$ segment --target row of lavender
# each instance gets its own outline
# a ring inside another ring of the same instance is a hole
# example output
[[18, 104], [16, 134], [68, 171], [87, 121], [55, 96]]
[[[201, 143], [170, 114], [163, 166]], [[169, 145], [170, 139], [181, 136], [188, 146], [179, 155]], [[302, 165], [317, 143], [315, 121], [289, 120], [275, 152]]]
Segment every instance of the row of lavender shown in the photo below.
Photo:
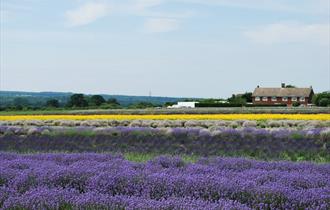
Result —
[[133, 127], [77, 127], [73, 128], [65, 127], [24, 127], [2, 126], [0, 129], [0, 147], [2, 151], [17, 151], [21, 152], [34, 151], [48, 152], [53, 151], [80, 152], [119, 152], [124, 153], [129, 152], [144, 153], [177, 154], [202, 155], [202, 156], [217, 155], [245, 155], [265, 159], [279, 159], [284, 155], [299, 154], [305, 157], [304, 160], [313, 160], [315, 156], [328, 159], [330, 160], [330, 128], [319, 128], [299, 130], [278, 128], [274, 129], [267, 129], [247, 128], [235, 129], [223, 127], [214, 129], [196, 128], [155, 128]]
[[329, 155], [330, 135], [329, 129], [293, 130], [282, 129], [270, 130], [250, 128], [240, 129], [222, 129], [210, 131], [211, 130], [192, 128], [194, 129], [178, 128], [163, 129], [141, 128], [122, 127], [110, 128], [102, 128], [78, 127], [74, 129], [62, 128], [55, 128], [52, 130], [49, 128], [39, 127], [32, 135], [22, 136], [16, 130], [14, 135], [5, 135], [0, 138], [0, 146], [1, 150], [30, 151], [96, 151], [101, 152], [105, 151], [112, 152], [141, 152], [146, 153], [153, 152], [160, 153], [210, 155], [235, 154], [249, 154], [253, 153], [264, 158], [276, 158], [285, 153], [299, 153], [308, 154]]
[[80, 126], [78, 125], [73, 127], [69, 126], [50, 126], [46, 125], [34, 126], [28, 125], [22, 126], [4, 125], [0, 125], [0, 136], [7, 135], [17, 135], [21, 136], [28, 135], [51, 135], [71, 133], [77, 133], [77, 135], [83, 135], [88, 133], [90, 135], [100, 135], [98, 134], [111, 135], [115, 133], [141, 132], [162, 132], [165, 134], [172, 134], [178, 131], [184, 131], [191, 132], [195, 135], [197, 130], [199, 133], [203, 132], [204, 134], [209, 132], [209, 135], [215, 135], [222, 131], [229, 130], [243, 131], [250, 130], [256, 130], [273, 132], [282, 131], [311, 131], [305, 133], [307, 134], [314, 135], [320, 132], [320, 133], [324, 135], [330, 132], [330, 126], [326, 127], [306, 127], [308, 128], [290, 127], [258, 128], [252, 126], [250, 127], [246, 126], [235, 128], [228, 126], [217, 126], [203, 127], [199, 126], [183, 127], [156, 127], [156, 128], [145, 126], [114, 126], [116, 127], [106, 126], [102, 127], [96, 126]]
[[234, 158], [216, 158], [202, 159], [195, 163], [185, 163], [180, 158], [159, 157], [146, 163], [135, 163], [124, 160], [122, 157], [103, 154], [55, 154], [21, 155], [5, 153], [0, 153], [0, 208], [7, 209], [143, 209], [318, 209], [330, 209], [330, 164], [322, 164], [279, 162], [265, 162]]
[[0, 121], [0, 126], [55, 126], [74, 127], [79, 126], [106, 127], [127, 127], [150, 127], [154, 128], [175, 127], [201, 127], [205, 128], [220, 127], [229, 127], [233, 128], [246, 127], [269, 128], [285, 127], [286, 128], [294, 127], [299, 128], [313, 128], [330, 127], [330, 121], [304, 120], [262, 120], [258, 121], [248, 120], [82, 120], [37, 120], [19, 120], [17, 121]]

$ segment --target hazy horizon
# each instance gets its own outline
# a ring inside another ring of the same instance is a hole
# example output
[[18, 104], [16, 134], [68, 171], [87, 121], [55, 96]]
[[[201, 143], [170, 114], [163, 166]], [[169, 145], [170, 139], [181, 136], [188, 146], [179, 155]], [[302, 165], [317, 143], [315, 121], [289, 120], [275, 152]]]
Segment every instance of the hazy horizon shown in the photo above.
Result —
[[42, 92], [74, 92], [96, 94], [148, 96], [150, 91], [153, 96], [176, 97], [226, 98], [233, 94], [253, 91], [256, 86], [267, 87], [280, 87], [282, 82], [300, 87], [313, 86], [315, 92], [330, 91], [330, 6], [328, 0], [264, 0], [188, 0], [65, 0], [52, 1], [30, 0], [1, 0], [0, 75], [0, 90]]
[[113, 93], [115, 94], [109, 93], [98, 92], [90, 93], [82, 92], [64, 91], [38, 91], [20, 90], [0, 90], [1, 93], [1, 91], [6, 92], [19, 92], [36, 93], [71, 93], [76, 94], [93, 95], [105, 95], [122, 96], [145, 97], [149, 97], [149, 96], [153, 97], [176, 98], [199, 98], [197, 97], [189, 97], [181, 96], [183, 97], [168, 96], [150, 95], [133, 95], [119, 94]]

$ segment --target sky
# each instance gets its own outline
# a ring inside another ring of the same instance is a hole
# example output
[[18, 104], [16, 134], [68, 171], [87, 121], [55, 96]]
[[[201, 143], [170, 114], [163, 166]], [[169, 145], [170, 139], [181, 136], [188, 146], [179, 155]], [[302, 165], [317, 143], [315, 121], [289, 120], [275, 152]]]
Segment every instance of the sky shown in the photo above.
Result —
[[242, 93], [253, 90], [258, 84], [262, 87], [279, 87], [282, 82], [300, 87], [313, 87], [315, 92], [330, 91], [330, 0], [55, 0], [1, 0], [0, 36], [0, 90], [33, 91], [55, 91], [133, 95], [149, 95], [149, 91], [154, 96], [197, 97], [228, 97], [235, 93]]

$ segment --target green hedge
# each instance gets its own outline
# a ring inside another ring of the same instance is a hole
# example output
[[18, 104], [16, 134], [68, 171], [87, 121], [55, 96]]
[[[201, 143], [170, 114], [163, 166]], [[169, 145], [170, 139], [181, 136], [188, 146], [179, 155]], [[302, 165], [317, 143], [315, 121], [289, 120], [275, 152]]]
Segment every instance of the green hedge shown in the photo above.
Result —
[[224, 103], [198, 103], [197, 102], [196, 107], [285, 107], [288, 105], [284, 104], [273, 105], [265, 104], [246, 104], [244, 105], [240, 104]]
[[264, 104], [247, 104], [243, 106], [248, 107], [287, 107], [287, 105], [285, 104], [278, 104], [274, 105]]
[[242, 107], [242, 105], [240, 104], [223, 103], [222, 103], [198, 103], [197, 102], [196, 107]]

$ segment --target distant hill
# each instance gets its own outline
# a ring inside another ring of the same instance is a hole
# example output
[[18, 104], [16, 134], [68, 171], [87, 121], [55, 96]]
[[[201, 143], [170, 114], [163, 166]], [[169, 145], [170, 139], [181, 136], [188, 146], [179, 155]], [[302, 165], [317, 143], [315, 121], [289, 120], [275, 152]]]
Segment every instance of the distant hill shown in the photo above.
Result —
[[[23, 100], [27, 100], [28, 104], [32, 106], [39, 106], [46, 103], [47, 100], [52, 99], [58, 99], [61, 104], [65, 104], [73, 93], [71, 92], [34, 92], [12, 91], [0, 91], [0, 106], [6, 106], [12, 104], [15, 98], [23, 98]], [[110, 98], [115, 98], [122, 106], [126, 106], [140, 102], [148, 102], [159, 105], [162, 105], [167, 102], [175, 102], [185, 100], [190, 98], [165, 97], [151, 96], [152, 97], [146, 96], [137, 96], [117, 95], [99, 94], [103, 96], [106, 100]], [[87, 96], [90, 94], [84, 94]]]

